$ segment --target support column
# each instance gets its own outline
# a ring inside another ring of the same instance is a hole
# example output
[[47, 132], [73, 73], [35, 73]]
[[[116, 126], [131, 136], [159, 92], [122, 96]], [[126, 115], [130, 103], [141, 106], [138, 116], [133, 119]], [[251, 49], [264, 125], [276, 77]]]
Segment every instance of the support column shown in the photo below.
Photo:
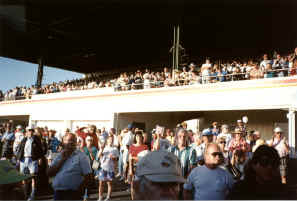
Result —
[[45, 58], [41, 57], [40, 58], [38, 61], [38, 71], [37, 76], [36, 87], [41, 87], [42, 83], [43, 75], [44, 63], [44, 59]]
[[290, 157], [292, 158], [296, 158], [296, 154], [295, 137], [295, 110], [291, 109], [289, 109], [289, 113], [287, 114], [288, 122], [288, 133], [290, 152]]

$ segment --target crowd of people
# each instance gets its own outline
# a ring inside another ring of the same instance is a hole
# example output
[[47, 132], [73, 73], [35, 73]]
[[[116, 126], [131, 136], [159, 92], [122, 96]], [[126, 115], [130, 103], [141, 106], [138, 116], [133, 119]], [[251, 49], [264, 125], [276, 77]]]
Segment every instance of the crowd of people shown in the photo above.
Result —
[[45, 94], [78, 90], [84, 90], [98, 88], [112, 87], [116, 91], [136, 90], [141, 89], [167, 87], [188, 85], [197, 84], [203, 84], [230, 81], [260, 79], [264, 78], [283, 77], [296, 75], [297, 63], [297, 49], [296, 47], [293, 54], [282, 56], [276, 52], [271, 59], [268, 54], [264, 54], [262, 59], [259, 63], [251, 60], [246, 62], [238, 61], [234, 61], [226, 63], [217, 62], [213, 63], [208, 58], [204, 63], [199, 66], [191, 62], [188, 67], [184, 67], [180, 70], [175, 70], [165, 67], [162, 72], [154, 72], [148, 69], [143, 72], [139, 70], [137, 72], [131, 73], [126, 72], [109, 79], [99, 76], [91, 74], [85, 78], [62, 82], [44, 85], [40, 88], [34, 86], [30, 87], [17, 87], [6, 92], [5, 93], [0, 90], [0, 100], [9, 101], [7, 100], [29, 99], [32, 95], [41, 94]]
[[[249, 130], [243, 120], [237, 120], [236, 125], [232, 132], [230, 127], [226, 124], [220, 125], [216, 122], [201, 131], [189, 130], [185, 121], [172, 129], [158, 125], [149, 134], [131, 124], [121, 131], [111, 128], [107, 130], [103, 128], [99, 129], [94, 125], [78, 128], [72, 133], [68, 128], [62, 136], [55, 135], [56, 131], [47, 128], [14, 126], [12, 120], [0, 126], [1, 151], [0, 174], [0, 185], [9, 186], [4, 188], [13, 191], [15, 184], [23, 181], [24, 193], [24, 198], [31, 200], [36, 199], [36, 192], [49, 187], [49, 177], [53, 178], [51, 183], [53, 190], [54, 200], [76, 200], [87, 199], [91, 182], [98, 185], [98, 201], [104, 200], [109, 201], [112, 197], [114, 180], [122, 181], [129, 184], [129, 191], [133, 200], [175, 200], [182, 199], [193, 200], [250, 199], [294, 199], [286, 187], [287, 180], [289, 148], [287, 140], [279, 126], [275, 128], [270, 139], [264, 140], [260, 132], [256, 130]], [[0, 191], [0, 198], [10, 199], [9, 194]], [[105, 198], [103, 195], [105, 184], [107, 184], [107, 192]], [[1, 168], [6, 168], [10, 171], [2, 171]], [[12, 192], [12, 196], [19, 195]]]

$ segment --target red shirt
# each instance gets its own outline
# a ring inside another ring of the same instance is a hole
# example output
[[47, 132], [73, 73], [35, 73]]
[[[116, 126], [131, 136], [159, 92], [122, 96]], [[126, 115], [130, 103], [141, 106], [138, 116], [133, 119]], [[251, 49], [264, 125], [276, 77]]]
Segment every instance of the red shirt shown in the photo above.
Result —
[[147, 145], [142, 145], [138, 146], [132, 145], [129, 147], [129, 154], [133, 155], [131, 156], [133, 157], [137, 157], [138, 153], [142, 152], [140, 151], [148, 150], [148, 149]]

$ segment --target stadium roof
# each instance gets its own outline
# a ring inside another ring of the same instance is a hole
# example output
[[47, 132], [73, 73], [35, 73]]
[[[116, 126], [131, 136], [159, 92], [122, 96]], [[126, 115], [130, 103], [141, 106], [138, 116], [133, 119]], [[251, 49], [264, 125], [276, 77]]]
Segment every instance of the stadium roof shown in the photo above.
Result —
[[223, 58], [261, 55], [266, 52], [271, 53], [275, 50], [285, 53], [291, 52], [297, 45], [297, 38], [296, 15], [297, 2], [293, 0], [272, 1], [248, 0], [231, 0], [227, 1], [215, 0], [198, 0], [194, 1], [182, 0], [138, 0], [66, 0], [2, 0], [0, 11], [0, 56], [36, 63], [41, 54], [45, 55], [45, 65], [86, 73], [100, 71], [115, 71], [119, 69], [133, 69], [152, 65], [170, 65], [170, 55], [169, 50], [172, 45], [174, 24], [180, 24], [181, 30], [181, 45], [186, 49], [186, 54], [193, 62], [206, 57]]

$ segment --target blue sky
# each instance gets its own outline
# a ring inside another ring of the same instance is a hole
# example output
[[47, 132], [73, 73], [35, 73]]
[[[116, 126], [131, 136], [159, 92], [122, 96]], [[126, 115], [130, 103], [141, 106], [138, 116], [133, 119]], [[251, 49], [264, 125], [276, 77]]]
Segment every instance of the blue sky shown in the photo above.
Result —
[[[4, 92], [17, 86], [30, 86], [35, 84], [37, 77], [38, 65], [36, 64], [29, 63], [11, 59], [0, 57], [0, 89]], [[83, 74], [59, 69], [50, 67], [45, 67], [44, 70], [43, 84], [73, 79], [78, 78], [82, 78]]]

